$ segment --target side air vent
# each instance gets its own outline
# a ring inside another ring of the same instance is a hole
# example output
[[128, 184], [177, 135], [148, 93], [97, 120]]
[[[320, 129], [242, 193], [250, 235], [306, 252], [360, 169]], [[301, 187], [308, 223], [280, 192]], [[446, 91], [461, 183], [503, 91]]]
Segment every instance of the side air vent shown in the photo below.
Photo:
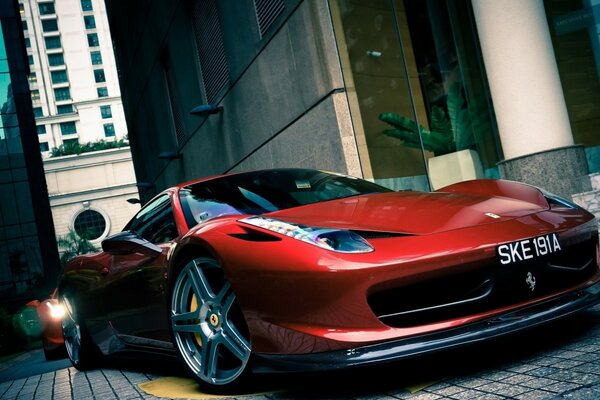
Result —
[[258, 23], [259, 30], [261, 38], [265, 36], [265, 35], [269, 29], [273, 24], [279, 15], [284, 11], [285, 5], [283, 0], [254, 0], [255, 9]]
[[354, 230], [353, 232], [357, 233], [359, 235], [365, 239], [376, 239], [393, 238], [405, 236], [413, 236], [409, 234], [397, 233], [382, 232], [374, 231], [366, 231]]

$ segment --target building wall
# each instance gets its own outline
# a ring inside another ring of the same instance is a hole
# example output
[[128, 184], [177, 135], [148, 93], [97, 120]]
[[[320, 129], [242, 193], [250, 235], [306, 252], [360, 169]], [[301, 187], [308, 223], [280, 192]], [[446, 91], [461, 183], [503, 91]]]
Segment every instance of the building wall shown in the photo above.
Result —
[[126, 201], [139, 196], [131, 160], [131, 154], [128, 148], [117, 149], [86, 153], [78, 155], [48, 158], [44, 162], [45, 173], [56, 234], [59, 238], [65, 235], [74, 228], [74, 221], [81, 212], [87, 210], [96, 211], [102, 215], [106, 222], [106, 230], [91, 242], [98, 246], [106, 236], [119, 232], [129, 220], [140, 208], [138, 204], [132, 204]]
[[[257, 25], [252, 2], [217, 1], [228, 63], [229, 83], [214, 101], [224, 108], [221, 113], [206, 117], [190, 115], [192, 108], [207, 102], [189, 9], [190, 1], [154, 2], [141, 13], [126, 2], [107, 2], [113, 35], [120, 39], [115, 52], [120, 64], [122, 85], [134, 160], [139, 180], [155, 184], [152, 193], [179, 181], [236, 170], [272, 167], [298, 166], [329, 169], [338, 172], [361, 175], [353, 133], [345, 98], [343, 81], [327, 2], [313, 1], [286, 1], [284, 9], [271, 29], [261, 37]], [[177, 99], [184, 139], [178, 142], [175, 132], [172, 108], [173, 96]], [[162, 151], [178, 151], [183, 157], [175, 160], [156, 159]], [[170, 70], [173, 78], [170, 84], [165, 78]], [[140, 18], [127, 17], [131, 11]]]
[[[500, 91], [531, 107], [528, 112], [519, 112], [519, 122], [530, 122], [545, 115], [535, 108], [552, 100], [563, 103], [558, 89], [544, 98], [517, 80], [534, 81], [511, 66], [531, 66], [523, 54], [535, 56], [534, 78], [543, 71], [556, 71], [556, 59], [518, 46], [519, 41], [544, 36], [543, 44], [533, 41], [532, 45], [550, 50], [551, 42], [542, 0], [527, 2], [512, 1], [510, 11], [484, 13], [474, 11], [474, 3], [489, 11], [498, 4], [475, 0], [446, 1], [443, 8], [427, 2], [336, 0], [263, 0], [262, 5], [274, 11], [275, 18], [264, 24], [255, 1], [211, 0], [148, 1], [143, 9], [130, 2], [107, 0], [107, 10], [114, 39], [137, 177], [150, 187], [145, 197], [177, 182], [202, 176], [260, 168], [291, 166], [321, 168], [365, 177], [396, 189], [425, 190], [436, 189], [457, 181], [482, 177], [513, 179], [538, 185], [567, 197], [590, 188], [586, 160], [589, 145], [572, 147], [573, 159], [555, 149], [573, 141], [555, 141], [533, 128], [517, 132], [498, 123], [516, 120], [512, 114], [495, 112], [501, 95], [490, 90], [490, 72], [498, 76], [492, 57], [501, 43], [507, 51], [502, 63], [509, 72], [494, 84]], [[454, 155], [461, 150], [476, 151], [467, 174], [452, 173], [451, 180], [432, 186], [434, 173], [428, 160], [438, 156]], [[406, 118], [404, 127], [413, 141], [387, 135], [395, 124], [384, 121], [386, 113]], [[425, 147], [424, 135], [435, 130], [454, 143], [447, 148]], [[482, 34], [494, 27], [510, 30], [511, 23], [525, 30], [524, 37], [507, 40], [501, 29], [489, 35]], [[215, 114], [191, 115], [194, 107], [210, 104], [218, 107]], [[524, 149], [526, 153], [508, 160], [503, 147]], [[544, 168], [530, 168], [539, 151], [545, 151]], [[535, 10], [537, 25], [528, 24], [526, 9]], [[172, 159], [158, 158], [165, 150], [178, 156]], [[567, 114], [562, 112], [561, 126], [568, 127]], [[554, 73], [552, 87], [559, 87], [559, 75]], [[510, 13], [527, 21], [516, 24]], [[566, 175], [564, 165], [571, 167]]]

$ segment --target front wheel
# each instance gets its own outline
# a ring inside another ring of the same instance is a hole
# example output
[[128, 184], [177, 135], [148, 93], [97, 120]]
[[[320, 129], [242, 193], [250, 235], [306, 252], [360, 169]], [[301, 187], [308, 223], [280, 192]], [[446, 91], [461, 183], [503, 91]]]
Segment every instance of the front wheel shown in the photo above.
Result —
[[88, 370], [93, 368], [96, 364], [98, 357], [95, 346], [92, 342], [85, 325], [81, 320], [81, 315], [76, 311], [74, 303], [70, 297], [63, 297], [62, 302], [65, 309], [65, 314], [62, 321], [62, 329], [65, 346], [67, 354], [73, 366], [79, 370]]
[[170, 324], [175, 346], [185, 365], [204, 390], [216, 393], [225, 393], [241, 387], [248, 377], [248, 363], [251, 352], [251, 345], [247, 325], [236, 300], [236, 296], [221, 267], [214, 258], [199, 257], [186, 262], [180, 270], [174, 283], [171, 295], [171, 307]]

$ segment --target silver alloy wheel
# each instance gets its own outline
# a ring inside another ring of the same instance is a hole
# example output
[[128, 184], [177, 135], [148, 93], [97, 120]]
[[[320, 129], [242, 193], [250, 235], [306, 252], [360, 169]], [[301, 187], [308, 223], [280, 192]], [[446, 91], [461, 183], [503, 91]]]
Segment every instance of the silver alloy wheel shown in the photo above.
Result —
[[175, 344], [187, 365], [199, 380], [210, 385], [223, 386], [235, 382], [243, 373], [250, 357], [251, 349], [245, 321], [238, 311], [235, 295], [218, 262], [211, 258], [196, 258], [185, 265], [179, 274], [174, 285], [171, 301], [171, 323]]
[[65, 346], [70, 360], [74, 365], [78, 365], [80, 362], [81, 338], [81, 329], [79, 324], [74, 317], [74, 313], [71, 302], [66, 297], [62, 299], [66, 313], [62, 320], [62, 329]]

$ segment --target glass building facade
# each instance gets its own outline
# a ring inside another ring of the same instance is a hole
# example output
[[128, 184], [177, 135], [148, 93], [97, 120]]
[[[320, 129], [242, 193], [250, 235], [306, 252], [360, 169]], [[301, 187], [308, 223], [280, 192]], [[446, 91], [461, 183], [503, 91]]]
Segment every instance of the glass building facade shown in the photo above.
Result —
[[[331, 6], [352, 114], [364, 174], [377, 182], [396, 189], [429, 190], [441, 187], [435, 184], [439, 174], [448, 174], [447, 163], [440, 172], [435, 163], [440, 157], [467, 150], [472, 156], [475, 177], [499, 178], [501, 174], [497, 164], [505, 158], [503, 151], [481, 49], [471, 0], [389, 1], [330, 0]], [[590, 172], [600, 172], [600, 135], [597, 128], [600, 122], [600, 0], [546, 0], [544, 5], [575, 143], [585, 146]], [[531, 132], [533, 136], [544, 132]]]
[[28, 82], [29, 71], [17, 2], [10, 0], [0, 0], [0, 305], [7, 306], [14, 305], [37, 298], [47, 296], [55, 285], [59, 266], [58, 254], [36, 129]]

